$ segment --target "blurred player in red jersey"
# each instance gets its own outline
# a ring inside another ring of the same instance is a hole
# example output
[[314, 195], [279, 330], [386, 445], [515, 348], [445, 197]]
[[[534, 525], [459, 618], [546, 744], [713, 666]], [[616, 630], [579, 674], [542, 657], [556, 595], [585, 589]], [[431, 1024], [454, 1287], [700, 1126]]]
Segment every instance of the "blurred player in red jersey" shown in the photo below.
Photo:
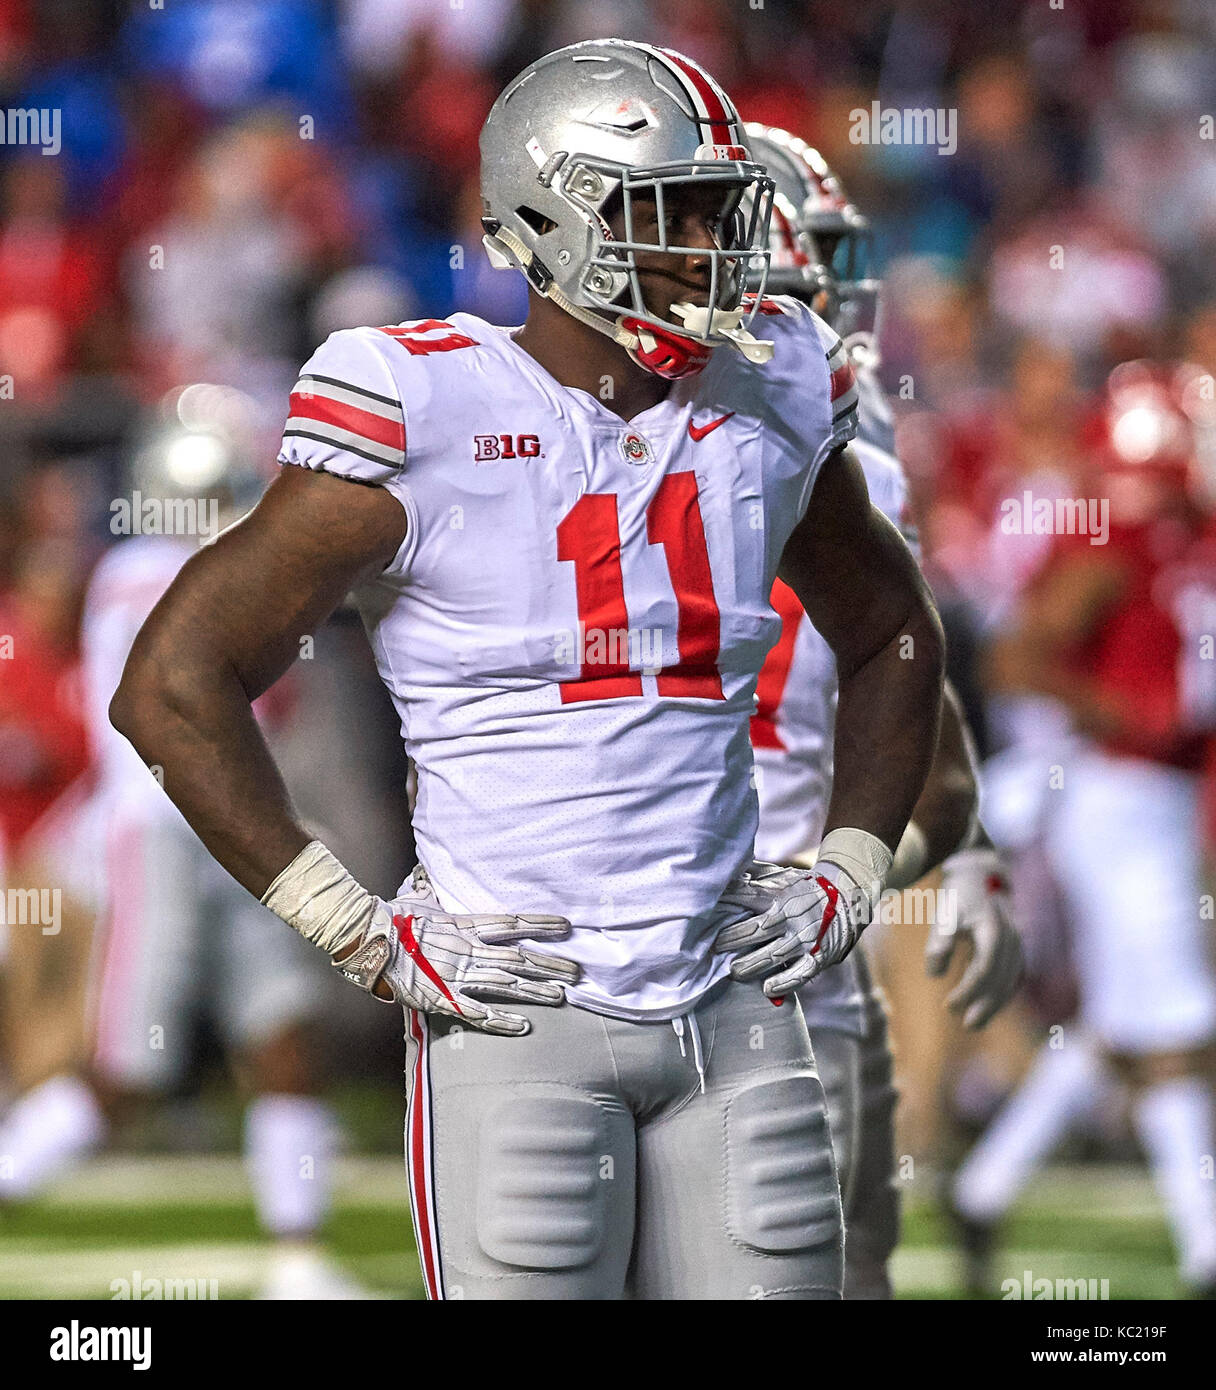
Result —
[[1216, 1294], [1216, 1192], [1204, 1169], [1213, 1151], [1212, 1045], [1216, 1037], [1216, 978], [1202, 873], [1200, 790], [1216, 722], [1216, 523], [1195, 489], [1196, 437], [1192, 417], [1203, 383], [1192, 370], [1126, 363], [1111, 375], [1094, 455], [1093, 499], [1109, 510], [1109, 532], [1059, 536], [993, 655], [992, 680], [1001, 692], [1047, 695], [1067, 708], [1080, 741], [1058, 769], [1046, 836], [1046, 850], [1067, 902], [1080, 983], [1079, 1033], [1064, 1042], [1080, 1061], [1067, 1069], [1072, 1099], [1054, 1096], [1060, 1127], [1040, 1126], [1029, 1152], [1015, 1099], [959, 1173], [953, 1196], [978, 1248], [1027, 1175], [1096, 1086], [1100, 1069], [1082, 1060], [1101, 1056], [1134, 1093], [1134, 1120], [1168, 1213], [1184, 1282], [1197, 1293]]
[[[67, 876], [47, 877], [41, 867], [41, 840], [65, 791], [76, 784], [87, 765], [86, 737], [81, 712], [79, 667], [75, 639], [84, 567], [68, 543], [46, 540], [18, 545], [19, 529], [14, 524], [12, 536], [15, 561], [11, 586], [0, 590], [0, 1046], [4, 1086], [20, 1087], [29, 1058], [15, 1043], [24, 1011], [19, 1000], [30, 970], [42, 964], [42, 948], [57, 937], [63, 920], [63, 897], [71, 891]], [[53, 1020], [41, 1018], [37, 1049], [45, 1048]]]
[[5, 858], [15, 854], [25, 834], [86, 765], [87, 756], [73, 638], [79, 603], [79, 580], [70, 562], [49, 542], [28, 556], [19, 568], [12, 592], [0, 597], [0, 888]]

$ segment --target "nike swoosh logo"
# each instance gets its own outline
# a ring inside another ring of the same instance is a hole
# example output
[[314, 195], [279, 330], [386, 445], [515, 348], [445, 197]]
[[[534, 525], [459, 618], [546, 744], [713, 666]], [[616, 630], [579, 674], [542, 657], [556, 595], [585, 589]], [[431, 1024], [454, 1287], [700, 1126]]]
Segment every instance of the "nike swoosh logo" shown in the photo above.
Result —
[[818, 953], [825, 937], [836, 916], [839, 897], [839, 890], [833, 883], [821, 876], [816, 876], [815, 881], [828, 897], [828, 901], [825, 907], [820, 929], [813, 946], [807, 954], [814, 955]]
[[436, 986], [441, 993], [452, 1005], [458, 1015], [463, 1016], [450, 991], [431, 963], [425, 956], [412, 930], [413, 916], [405, 916], [398, 914], [392, 920], [399, 939], [407, 953], [416, 961], [423, 974]]
[[688, 432], [693, 441], [698, 442], [705, 438], [708, 434], [731, 418], [736, 413], [732, 411], [715, 420], [703, 426], [695, 426], [690, 419], [688, 426]]

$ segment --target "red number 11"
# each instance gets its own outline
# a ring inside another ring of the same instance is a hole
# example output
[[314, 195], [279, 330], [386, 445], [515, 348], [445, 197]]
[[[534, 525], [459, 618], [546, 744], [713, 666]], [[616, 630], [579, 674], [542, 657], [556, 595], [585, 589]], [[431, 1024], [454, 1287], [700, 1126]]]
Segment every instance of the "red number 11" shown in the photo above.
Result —
[[[656, 676], [659, 696], [724, 699], [717, 663], [720, 640], [720, 611], [715, 599], [695, 474], [687, 471], [664, 476], [647, 509], [647, 538], [650, 545], [663, 545], [678, 609], [677, 630], [678, 664]], [[584, 632], [627, 632], [628, 620], [624, 591], [616, 494], [584, 494], [557, 527], [558, 559], [574, 563], [579, 621]], [[601, 661], [590, 667], [584, 660], [578, 679], [561, 684], [562, 703], [642, 694], [640, 675], [629, 670], [628, 663]]]

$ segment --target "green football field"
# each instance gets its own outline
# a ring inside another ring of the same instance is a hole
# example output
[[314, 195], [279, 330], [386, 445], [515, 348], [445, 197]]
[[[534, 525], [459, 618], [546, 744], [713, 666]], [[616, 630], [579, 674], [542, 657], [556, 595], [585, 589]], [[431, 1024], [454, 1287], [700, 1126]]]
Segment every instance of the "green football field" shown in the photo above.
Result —
[[[0, 1215], [0, 1298], [112, 1298], [112, 1281], [135, 1279], [217, 1281], [220, 1298], [249, 1298], [257, 1293], [266, 1258], [239, 1159], [225, 1156], [116, 1156], [103, 1157], [63, 1182], [38, 1204]], [[1051, 1169], [1030, 1190], [1011, 1223], [997, 1272], [1001, 1278], [1108, 1279], [1111, 1299], [1176, 1298], [1179, 1294], [1160, 1206], [1145, 1174], [1137, 1169], [1089, 1166]], [[339, 1162], [334, 1209], [326, 1234], [334, 1258], [371, 1291], [390, 1298], [420, 1298], [422, 1287], [412, 1240], [403, 1164], [391, 1157], [345, 1158]], [[917, 1193], [921, 1181], [906, 1190], [905, 1238], [893, 1265], [899, 1296], [925, 1299], [961, 1297], [957, 1261], [935, 1209]]]

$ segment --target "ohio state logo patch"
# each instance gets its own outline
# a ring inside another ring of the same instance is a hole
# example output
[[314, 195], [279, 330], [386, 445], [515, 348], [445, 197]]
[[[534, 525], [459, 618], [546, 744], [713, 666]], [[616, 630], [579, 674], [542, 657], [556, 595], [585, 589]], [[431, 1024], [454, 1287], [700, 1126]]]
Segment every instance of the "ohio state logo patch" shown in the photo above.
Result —
[[631, 430], [623, 434], [620, 441], [620, 448], [622, 456], [627, 463], [637, 466], [648, 464], [652, 459], [652, 452], [651, 447], [645, 437], [636, 431]]

